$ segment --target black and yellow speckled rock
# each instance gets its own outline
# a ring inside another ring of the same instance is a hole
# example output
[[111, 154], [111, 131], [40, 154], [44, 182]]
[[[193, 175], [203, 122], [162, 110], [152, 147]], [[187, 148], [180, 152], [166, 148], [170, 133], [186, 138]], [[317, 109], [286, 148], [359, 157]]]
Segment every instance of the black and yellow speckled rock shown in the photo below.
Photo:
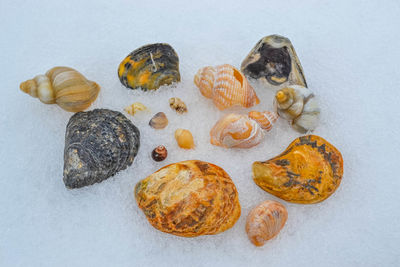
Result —
[[267, 84], [272, 86], [291, 85], [300, 85], [304, 87], [308, 87], [305, 79], [302, 67], [292, 44], [288, 38], [277, 35], [271, 35], [263, 38], [258, 42], [243, 61], [241, 65], [241, 69], [244, 74], [249, 77], [261, 80]]
[[155, 90], [164, 85], [168, 85], [174, 82], [180, 82], [179, 63], [179, 59], [177, 54], [173, 48], [169, 44], [161, 43], [151, 44], [143, 46], [135, 50], [126, 57], [119, 65], [118, 74], [121, 83], [125, 86], [132, 89], [140, 88], [143, 90]]

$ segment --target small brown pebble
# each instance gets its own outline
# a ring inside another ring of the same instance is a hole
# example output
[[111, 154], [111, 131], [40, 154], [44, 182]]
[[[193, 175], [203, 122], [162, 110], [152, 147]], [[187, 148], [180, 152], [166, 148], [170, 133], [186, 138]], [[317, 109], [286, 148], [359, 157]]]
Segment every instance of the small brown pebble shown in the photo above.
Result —
[[167, 150], [164, 146], [160, 145], [161, 146], [157, 146], [152, 152], [152, 156], [153, 160], [159, 162], [165, 160], [168, 154]]
[[162, 112], [157, 112], [159, 113], [155, 114], [149, 122], [149, 124], [152, 128], [157, 129], [161, 129], [165, 128], [168, 124], [168, 120], [166, 114]]
[[170, 98], [169, 101], [170, 107], [177, 112], [177, 113], [182, 114], [187, 112], [187, 107], [185, 103], [179, 98], [177, 97], [172, 97], [174, 98]]

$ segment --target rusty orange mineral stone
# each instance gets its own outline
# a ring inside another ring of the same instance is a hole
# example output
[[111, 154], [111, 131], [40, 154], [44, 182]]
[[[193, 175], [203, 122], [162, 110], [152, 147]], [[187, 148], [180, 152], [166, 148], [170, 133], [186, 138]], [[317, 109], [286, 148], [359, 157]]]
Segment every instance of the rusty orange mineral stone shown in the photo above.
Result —
[[197, 160], [190, 160], [168, 165], [162, 168], [138, 183], [135, 188], [135, 197], [138, 205], [143, 211], [152, 226], [161, 231], [172, 234], [185, 237], [194, 237], [202, 235], [210, 235], [220, 233], [232, 227], [240, 216], [241, 210], [236, 188], [228, 174], [221, 168], [213, 164]]
[[295, 203], [308, 204], [321, 202], [333, 194], [340, 184], [343, 173], [343, 161], [341, 153], [331, 144], [319, 136], [313, 135], [307, 135], [294, 140], [283, 153], [271, 159], [264, 162], [254, 162], [252, 167], [253, 171], [253, 177], [256, 184], [266, 191], [284, 200]]

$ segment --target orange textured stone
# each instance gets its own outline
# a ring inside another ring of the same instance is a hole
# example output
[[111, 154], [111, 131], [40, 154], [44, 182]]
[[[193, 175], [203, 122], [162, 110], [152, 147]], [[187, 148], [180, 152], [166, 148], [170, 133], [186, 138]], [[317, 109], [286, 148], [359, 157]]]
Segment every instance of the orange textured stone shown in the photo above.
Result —
[[276, 201], [268, 200], [261, 203], [252, 210], [249, 214], [247, 218], [246, 225], [246, 231], [250, 241], [256, 246], [261, 246], [265, 244], [265, 242], [271, 239], [277, 235], [281, 230], [287, 221], [288, 215], [286, 208], [280, 203]]
[[162, 168], [138, 183], [135, 188], [135, 197], [138, 205], [143, 211], [152, 226], [161, 231], [172, 234], [185, 237], [194, 237], [202, 235], [211, 235], [220, 233], [232, 227], [240, 216], [241, 210], [236, 188], [228, 174], [221, 168], [213, 164], [197, 160], [190, 160], [168, 165]]
[[252, 167], [253, 171], [253, 178], [256, 184], [266, 191], [284, 200], [295, 203], [309, 204], [321, 202], [333, 194], [340, 184], [343, 173], [343, 161], [341, 153], [334, 146], [324, 139], [315, 135], [307, 135], [294, 140], [283, 153], [271, 159], [264, 162], [254, 162]]

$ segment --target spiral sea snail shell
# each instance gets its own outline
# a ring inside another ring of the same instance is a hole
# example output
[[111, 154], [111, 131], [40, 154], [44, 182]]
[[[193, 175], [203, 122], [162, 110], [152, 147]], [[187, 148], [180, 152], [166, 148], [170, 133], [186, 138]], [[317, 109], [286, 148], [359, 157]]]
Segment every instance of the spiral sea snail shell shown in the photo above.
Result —
[[275, 112], [263, 111], [265, 112], [251, 111], [248, 115], [236, 114], [232, 113], [224, 116], [216, 123], [210, 132], [210, 140], [211, 144], [228, 148], [249, 148], [259, 144], [263, 139], [266, 133], [272, 129], [272, 125], [276, 122], [278, 116]]
[[290, 86], [292, 87], [287, 87], [280, 90], [276, 93], [274, 103], [277, 109], [278, 114], [283, 118], [291, 122], [293, 128], [299, 132], [304, 133], [314, 130], [317, 126], [319, 121], [320, 109], [317, 101], [312, 91], [306, 87], [298, 86]]
[[45, 75], [38, 75], [32, 79], [26, 81], [20, 84], [20, 89], [33, 97], [38, 98], [42, 102], [46, 104], [57, 104], [66, 111], [75, 112], [82, 111], [86, 109], [94, 102], [98, 95], [100, 88], [98, 84], [85, 78], [80, 72], [68, 67], [55, 67], [47, 71]]
[[202, 95], [207, 98], [211, 98], [218, 109], [223, 110], [235, 106], [239, 106], [247, 108], [257, 105], [260, 101], [257, 96], [256, 93], [243, 74], [238, 70], [229, 64], [225, 64], [214, 67], [204, 67], [198, 71], [194, 78], [194, 82], [199, 89]]

